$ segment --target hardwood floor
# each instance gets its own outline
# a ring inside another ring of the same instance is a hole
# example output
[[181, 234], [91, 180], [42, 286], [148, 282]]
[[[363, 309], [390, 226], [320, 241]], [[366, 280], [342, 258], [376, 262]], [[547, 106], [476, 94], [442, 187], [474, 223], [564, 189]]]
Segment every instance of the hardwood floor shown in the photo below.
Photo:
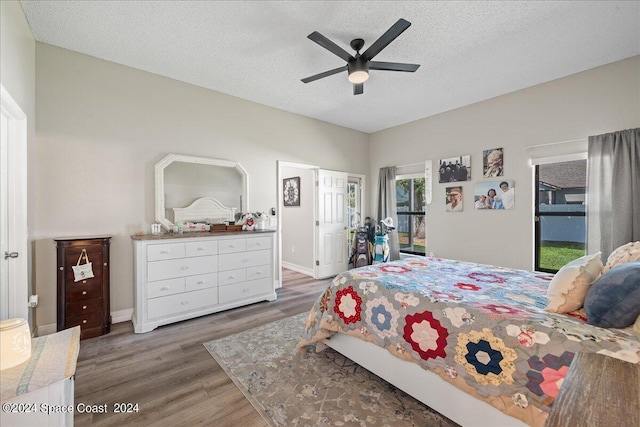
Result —
[[[219, 427], [230, 426], [268, 426], [262, 418], [204, 347], [203, 343], [309, 310], [316, 299], [329, 283], [330, 279], [318, 281], [289, 270], [282, 270], [283, 287], [277, 291], [278, 299], [272, 302], [263, 302], [161, 327], [146, 334], [134, 334], [131, 322], [114, 324], [107, 335], [81, 341], [75, 384], [75, 403], [100, 411], [106, 406], [106, 413], [75, 413], [75, 426], [182, 426], [209, 425]], [[138, 412], [126, 413], [114, 413], [115, 403], [138, 404]]]

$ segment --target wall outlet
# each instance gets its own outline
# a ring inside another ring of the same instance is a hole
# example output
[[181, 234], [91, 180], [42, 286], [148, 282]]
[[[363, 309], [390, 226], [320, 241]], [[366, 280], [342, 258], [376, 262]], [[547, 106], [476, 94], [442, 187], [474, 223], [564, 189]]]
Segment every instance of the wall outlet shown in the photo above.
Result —
[[31, 295], [29, 299], [29, 307], [34, 308], [38, 305], [38, 295]]
[[295, 253], [295, 248], [293, 245], [291, 248], [291, 253]]

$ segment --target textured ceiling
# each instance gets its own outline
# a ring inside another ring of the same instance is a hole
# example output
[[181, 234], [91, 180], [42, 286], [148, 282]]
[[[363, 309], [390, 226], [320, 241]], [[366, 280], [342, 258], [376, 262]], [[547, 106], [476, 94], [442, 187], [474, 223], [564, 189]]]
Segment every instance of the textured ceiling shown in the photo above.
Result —
[[[405, 123], [640, 54], [640, 2], [636, 1], [468, 1], [447, 2], [381, 1], [20, 1], [36, 40], [200, 86], [280, 109], [369, 133]], [[422, 66], [414, 73], [372, 71], [362, 95], [354, 96], [346, 72], [305, 84], [299, 79], [345, 65], [343, 60], [308, 39], [310, 32], [317, 31], [351, 53], [349, 42], [355, 38], [364, 38], [365, 49], [400, 18], [408, 20], [413, 24], [376, 57], [377, 61], [418, 63]]]

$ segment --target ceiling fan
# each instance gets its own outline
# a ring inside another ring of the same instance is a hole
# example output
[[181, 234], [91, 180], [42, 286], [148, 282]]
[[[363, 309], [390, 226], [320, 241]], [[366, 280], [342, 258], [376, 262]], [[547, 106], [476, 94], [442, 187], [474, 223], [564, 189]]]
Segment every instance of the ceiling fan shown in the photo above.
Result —
[[353, 83], [354, 95], [358, 95], [363, 93], [363, 84], [369, 77], [369, 70], [380, 70], [395, 71], [414, 72], [419, 68], [420, 64], [414, 64], [372, 61], [373, 58], [389, 44], [409, 27], [411, 23], [403, 19], [400, 19], [360, 55], [360, 51], [364, 45], [364, 39], [357, 38], [351, 41], [350, 45], [356, 52], [355, 56], [350, 54], [326, 37], [316, 31], [310, 34], [308, 38], [348, 62], [344, 66], [308, 77], [300, 80], [304, 83], [308, 83], [347, 70], [349, 82]]

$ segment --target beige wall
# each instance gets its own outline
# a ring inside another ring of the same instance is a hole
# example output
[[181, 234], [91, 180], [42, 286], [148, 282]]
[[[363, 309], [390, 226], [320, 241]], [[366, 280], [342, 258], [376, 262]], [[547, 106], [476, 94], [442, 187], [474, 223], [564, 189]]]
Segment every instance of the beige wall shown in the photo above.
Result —
[[[530, 161], [531, 156], [542, 157], [586, 150], [586, 144], [578, 142], [528, 149], [528, 146], [586, 138], [593, 135], [640, 126], [640, 56], [621, 61], [397, 127], [378, 132], [370, 136], [370, 170], [372, 174], [383, 166], [409, 164], [430, 159], [434, 161], [433, 203], [427, 207], [427, 252], [433, 251], [437, 256], [532, 270], [534, 241], [533, 232], [533, 176]], [[510, 211], [476, 211], [473, 207], [473, 184], [482, 181], [482, 150], [504, 146], [505, 179], [514, 180], [516, 189], [515, 209]], [[468, 154], [472, 156], [472, 180], [462, 184], [464, 191], [464, 213], [445, 213], [445, 184], [439, 184], [435, 170], [439, 159]], [[370, 192], [372, 213], [377, 199], [373, 188]]]
[[282, 224], [282, 261], [284, 266], [309, 275], [313, 275], [314, 267], [314, 211], [315, 173], [312, 169], [281, 166], [282, 178], [300, 177], [300, 206], [294, 207], [285, 207], [281, 208]]
[[133, 308], [133, 256], [130, 235], [140, 230], [148, 230], [154, 219], [154, 164], [169, 153], [174, 153], [237, 160], [249, 173], [249, 209], [265, 211], [277, 206], [276, 160], [318, 165], [324, 168], [367, 173], [368, 159], [361, 154], [367, 150], [368, 135], [180, 82], [41, 43], [36, 43], [37, 130], [37, 157], [34, 163], [36, 204], [36, 287], [41, 299], [37, 312], [39, 325], [52, 325], [56, 320], [55, 237], [103, 234], [112, 234], [111, 271], [111, 310], [116, 312]]
[[[19, 105], [27, 117], [27, 156], [28, 168], [27, 185], [29, 189], [34, 188], [35, 175], [31, 173], [36, 154], [35, 141], [35, 113], [36, 109], [35, 100], [35, 41], [21, 7], [18, 1], [0, 1], [0, 81], [11, 96]], [[29, 232], [29, 241], [31, 245], [35, 220], [35, 192], [29, 191], [27, 197], [27, 225]], [[22, 255], [28, 256], [29, 272], [29, 290], [33, 288], [31, 269], [33, 259], [31, 253]], [[33, 312], [29, 323], [33, 324]]]

